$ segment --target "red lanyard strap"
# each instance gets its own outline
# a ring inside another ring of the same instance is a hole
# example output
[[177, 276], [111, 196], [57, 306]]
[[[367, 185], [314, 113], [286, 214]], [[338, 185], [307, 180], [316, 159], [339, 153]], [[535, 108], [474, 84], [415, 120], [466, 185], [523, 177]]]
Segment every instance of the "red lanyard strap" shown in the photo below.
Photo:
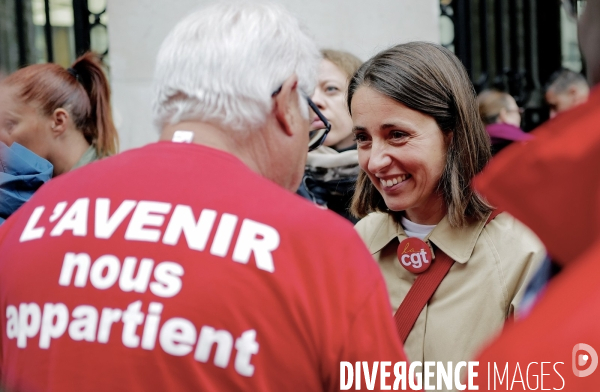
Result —
[[[435, 252], [437, 257], [433, 261], [430, 268], [418, 276], [404, 299], [394, 315], [395, 322], [400, 339], [404, 344], [418, 317], [425, 306], [429, 301], [454, 263], [455, 261], [448, 256], [440, 249], [436, 247]], [[501, 212], [495, 209], [486, 221], [486, 225]]]

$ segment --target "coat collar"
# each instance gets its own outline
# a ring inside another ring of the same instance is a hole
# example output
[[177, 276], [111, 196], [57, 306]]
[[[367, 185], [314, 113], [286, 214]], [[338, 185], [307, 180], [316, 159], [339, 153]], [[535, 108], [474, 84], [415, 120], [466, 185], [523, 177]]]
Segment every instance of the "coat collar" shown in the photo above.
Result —
[[[483, 220], [472, 222], [461, 228], [452, 228], [449, 223], [446, 215], [425, 240], [434, 244], [454, 260], [462, 264], [466, 263], [472, 255], [475, 245], [485, 225], [487, 218]], [[374, 213], [369, 218], [375, 220], [373, 227], [372, 236], [366, 238], [366, 243], [372, 255], [375, 254], [396, 238], [400, 241], [408, 238], [401, 225], [395, 222], [390, 214], [382, 213]]]
[[99, 159], [96, 149], [94, 145], [90, 145], [79, 160], [73, 167], [71, 170], [73, 170], [81, 167], [86, 165]]

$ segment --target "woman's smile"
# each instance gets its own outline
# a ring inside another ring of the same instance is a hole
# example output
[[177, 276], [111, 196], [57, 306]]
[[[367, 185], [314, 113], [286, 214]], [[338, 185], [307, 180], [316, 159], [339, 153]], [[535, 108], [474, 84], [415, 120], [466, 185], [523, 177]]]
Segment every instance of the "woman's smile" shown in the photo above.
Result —
[[392, 192], [400, 189], [405, 186], [407, 181], [411, 178], [410, 174], [404, 174], [393, 177], [379, 178], [379, 182], [382, 189], [387, 192]]

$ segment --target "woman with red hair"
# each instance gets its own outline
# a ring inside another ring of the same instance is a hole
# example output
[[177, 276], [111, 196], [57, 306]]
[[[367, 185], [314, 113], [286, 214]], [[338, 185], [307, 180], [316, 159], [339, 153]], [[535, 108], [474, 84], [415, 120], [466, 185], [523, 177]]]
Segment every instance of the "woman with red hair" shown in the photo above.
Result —
[[113, 122], [110, 105], [110, 88], [98, 57], [88, 52], [76, 60], [70, 68], [66, 69], [56, 64], [36, 64], [18, 70], [0, 82], [0, 141], [10, 146], [14, 141], [51, 162], [54, 167], [53, 175], [56, 176], [96, 160], [116, 153], [118, 148], [118, 136]]

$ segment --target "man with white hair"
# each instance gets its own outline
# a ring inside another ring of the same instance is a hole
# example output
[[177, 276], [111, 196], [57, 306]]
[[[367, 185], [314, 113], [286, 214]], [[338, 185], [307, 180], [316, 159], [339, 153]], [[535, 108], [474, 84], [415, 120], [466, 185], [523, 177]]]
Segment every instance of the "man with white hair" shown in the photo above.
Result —
[[[169, 34], [157, 55], [155, 114], [162, 141], [97, 162], [51, 181], [0, 227], [0, 384], [8, 390], [188, 391], [334, 391], [355, 379], [365, 386], [376, 380], [376, 389], [393, 383], [394, 368], [381, 369], [388, 379], [363, 378], [359, 361], [367, 361], [368, 374], [378, 375], [375, 361], [397, 362], [405, 359], [393, 323], [385, 286], [378, 269], [351, 225], [331, 212], [321, 210], [293, 194], [302, 177], [309, 138], [309, 99], [315, 85], [319, 51], [293, 18], [279, 6], [246, 3], [218, 4], [188, 16]], [[342, 360], [351, 363], [343, 380], [339, 374]]]

